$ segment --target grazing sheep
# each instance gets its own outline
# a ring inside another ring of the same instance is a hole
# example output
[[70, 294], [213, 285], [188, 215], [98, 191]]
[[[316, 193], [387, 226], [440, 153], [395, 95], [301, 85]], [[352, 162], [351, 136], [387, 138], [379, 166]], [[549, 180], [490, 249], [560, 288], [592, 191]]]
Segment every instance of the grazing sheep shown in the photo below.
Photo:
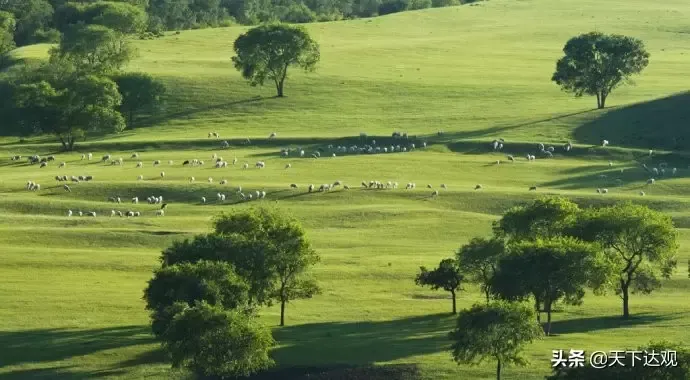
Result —
[[675, 168], [672, 168], [672, 175], [676, 175], [677, 171], [677, 168], [673, 167]]
[[229, 148], [230, 144], [229, 145], [228, 141], [223, 141], [221, 145], [222, 150], [223, 149], [225, 149]]
[[78, 215], [81, 216], [83, 216], [83, 213], [80, 211], [78, 211]]
[[71, 192], [71, 188], [66, 184], [64, 186], [63, 184], [63, 189], [68, 192]]
[[601, 189], [603, 194], [604, 194], [608, 193], [608, 189], [604, 188], [602, 189]]
[[264, 199], [266, 197], [266, 193], [265, 191], [261, 191], [260, 194], [262, 199]]
[[499, 165], [501, 161], [500, 160], [496, 160], [495, 164], [498, 165]]
[[165, 173], [163, 170], [160, 174], [160, 177], [163, 178], [165, 177]]
[[134, 204], [138, 204], [139, 201], [138, 197], [133, 197], [132, 199], [132, 203]]
[[94, 211], [90, 212], [86, 212], [85, 215], [86, 216], [96, 217], [97, 216], [96, 212], [92, 212]]
[[81, 160], [84, 160], [86, 157], [86, 155], [84, 154], [81, 155]]
[[440, 187], [444, 189], [447, 189], [447, 185], [445, 184], [441, 184]]
[[208, 177], [208, 183], [212, 183], [213, 182], [213, 178], [212, 177]]
[[189, 178], [189, 182], [192, 183], [196, 180], [195, 179], [193, 176]]
[[596, 191], [597, 193], [601, 193], [601, 189], [599, 188], [597, 188]]
[[62, 168], [66, 166], [66, 163], [65, 162], [61, 162], [58, 167], [58, 168]]
[[338, 180], [334, 182], [332, 186], [332, 187], [341, 186], [342, 184], [343, 183], [339, 180]]
[[555, 151], [555, 147], [551, 146], [550, 146], [545, 150], [552, 153]]
[[651, 148], [649, 151], [649, 156], [651, 157], [653, 154], [654, 152]]
[[290, 188], [297, 189], [298, 187], [298, 185], [293, 183], [293, 184], [290, 185]]
[[308, 188], [308, 192], [311, 193], [312, 193], [314, 189], [314, 185], [312, 184], [310, 184]]
[[134, 217], [138, 217], [142, 214], [138, 211], [134, 212]]
[[478, 190], [483, 188], [481, 184], [477, 184], [475, 187], [475, 190]]
[[132, 211], [128, 211], [125, 213], [126, 217], [132, 217], [134, 216], [134, 212]]
[[248, 194], [248, 199], [251, 200], [253, 199], [253, 194], [249, 193], [251, 194]]
[[653, 171], [655, 175], [659, 175], [659, 171], [658, 168], [652, 168], [652, 172]]
[[432, 189], [433, 187], [430, 183], [429, 185], [428, 183], [427, 188]]
[[244, 169], [248, 169], [249, 165], [248, 163], [244, 163], [242, 167]]
[[255, 165], [255, 167], [260, 168], [264, 168], [265, 166], [265, 162], [261, 161], [258, 161]]
[[513, 156], [512, 155], [508, 155], [507, 158], [512, 162], [514, 162], [515, 161]]
[[234, 157], [232, 164], [235, 165], [238, 161], [237, 157]]
[[351, 188], [347, 185], [344, 185], [343, 188], [344, 190], [348, 190]]
[[222, 185], [225, 185], [229, 182], [225, 179], [224, 179], [220, 181], [221, 186]]
[[48, 166], [47, 162], [44, 162], [40, 164], [40, 168], [46, 167]]
[[161, 161], [160, 163], [160, 160], [155, 160], [153, 163], [154, 166], [160, 165]]
[[164, 210], [160, 209], [161, 210], [157, 210], [156, 213], [157, 216], [164, 216], [165, 212], [164, 214]]
[[609, 141], [604, 139], [603, 141], [602, 139], [602, 147], [605, 147], [609, 145]]
[[432, 193], [432, 197], [437, 197], [439, 195], [439, 191], [438, 190], [434, 190]]
[[119, 203], [117, 204], [121, 203], [121, 198], [119, 197], [116, 198], [116, 203]]
[[613, 166], [613, 162], [611, 161], [609, 161], [608, 165], [609, 163], [609, 167], [612, 167]]
[[276, 132], [272, 132], [269, 136], [269, 139], [275, 138], [277, 136]]
[[639, 194], [641, 196], [645, 196], [645, 192], [644, 191], [640, 191]]
[[304, 150], [300, 150], [299, 155], [301, 156], [299, 157], [303, 157], [305, 156], [305, 152]]
[[537, 189], [537, 187], [535, 186], [531, 186], [529, 189], [529, 191], [536, 191]]
[[651, 185], [652, 184], [656, 183], [655, 182], [655, 179], [653, 178], [649, 178], [651, 179], [648, 179], [646, 183]]
[[212, 158], [212, 159], [216, 160], [214, 159], [217, 159], [217, 154], [215, 153], [213, 153]]
[[111, 210], [111, 217], [114, 217], [117, 213], [115, 210]]
[[201, 198], [201, 202], [204, 203], [206, 203], [206, 198], [202, 196]]
[[143, 168], [143, 162], [139, 162], [136, 164], [136, 168]]
[[72, 210], [68, 210], [67, 215], [69, 217], [71, 217], [73, 214]]
[[34, 184], [33, 189], [35, 191], [39, 191], [41, 188], [40, 184]]
[[135, 159], [133, 158], [137, 158], [139, 157], [138, 153], [133, 153], [130, 158]]
[[92, 153], [88, 153], [87, 156], [87, 158], [89, 161], [92, 160]]
[[217, 193], [217, 199], [220, 201], [222, 197], [222, 194], [221, 193]]
[[183, 166], [189, 165], [190, 163], [190, 161], [189, 160], [185, 160], [183, 163]]
[[139, 175], [137, 178], [137, 180], [143, 180], [144, 179], [143, 175]]
[[285, 167], [285, 169], [288, 169], [292, 167], [291, 164], [286, 164]]

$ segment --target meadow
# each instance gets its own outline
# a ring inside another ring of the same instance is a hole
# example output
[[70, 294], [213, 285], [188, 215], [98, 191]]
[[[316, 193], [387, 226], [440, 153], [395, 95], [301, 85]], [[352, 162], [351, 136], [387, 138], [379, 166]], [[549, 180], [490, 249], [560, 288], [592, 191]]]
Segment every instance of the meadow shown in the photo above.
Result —
[[[40, 136], [23, 140], [8, 135], [0, 139], [0, 379], [167, 379], [182, 376], [170, 368], [149, 331], [142, 293], [162, 250], [174, 241], [209, 231], [211, 218], [221, 212], [262, 204], [275, 205], [299, 218], [323, 261], [314, 269], [324, 293], [312, 299], [288, 304], [286, 327], [275, 327], [275, 360], [282, 367], [417, 363], [423, 379], [495, 379], [493, 364], [471, 367], [453, 364], [446, 335], [454, 326], [448, 294], [416, 287], [413, 278], [420, 265], [433, 266], [473, 237], [489, 234], [492, 221], [508, 208], [547, 193], [568, 196], [585, 206], [631, 200], [672, 215], [680, 233], [679, 268], [658, 293], [631, 297], [632, 320], [620, 321], [621, 301], [616, 295], [587, 296], [582, 307], [562, 306], [554, 316], [553, 335], [527, 347], [530, 366], [505, 370], [505, 379], [539, 379], [548, 373], [552, 349], [614, 350], [636, 347], [652, 340], [690, 341], [690, 282], [686, 269], [690, 248], [690, 136], [686, 130], [690, 114], [687, 78], [690, 73], [690, 9], [684, 0], [668, 0], [662, 5], [640, 0], [583, 0], [573, 4], [543, 0], [492, 0], [471, 5], [402, 13], [377, 18], [313, 24], [305, 26], [320, 44], [322, 59], [316, 74], [290, 73], [285, 98], [274, 98], [274, 88], [250, 88], [231, 66], [232, 42], [245, 28], [235, 27], [182, 32], [151, 41], [136, 41], [140, 56], [127, 68], [147, 72], [163, 80], [168, 88], [164, 112], [137, 120], [137, 127], [118, 135], [99, 136], [78, 142], [75, 153], [60, 153], [52, 136]], [[651, 54], [650, 64], [634, 85], [614, 91], [605, 110], [595, 110], [594, 98], [573, 98], [549, 81], [566, 39], [591, 30], [641, 37]], [[362, 132], [384, 144], [393, 131], [403, 131], [429, 146], [414, 152], [311, 158], [280, 157], [280, 148], [301, 146], [310, 152], [318, 147], [359, 143]], [[656, 165], [662, 160], [679, 169], [677, 175], [648, 186], [640, 164]], [[157, 205], [108, 204], [108, 197], [141, 198], [162, 195], [169, 204], [165, 217], [154, 216]], [[233, 193], [239, 184], [246, 190], [266, 190], [266, 200], [215, 202], [216, 192]], [[41, 168], [8, 159], [14, 155], [53, 154], [67, 166]], [[359, 183], [373, 180], [417, 183], [417, 190], [363, 190]], [[353, 189], [307, 195], [306, 185], [340, 180]], [[94, 175], [94, 181], [75, 184], [69, 194], [53, 179], [55, 175]], [[537, 152], [538, 142], [557, 147], [555, 157], [528, 162], [523, 155]], [[49, 46], [37, 45], [16, 50], [17, 59], [40, 59]], [[469, 284], [458, 299], [460, 309], [482, 300], [479, 291]], [[208, 164], [214, 152], [239, 165], [219, 170]], [[110, 218], [110, 209], [142, 211], [141, 218]], [[125, 158], [122, 167], [103, 164], [97, 159], [106, 153]], [[261, 318], [270, 326], [278, 326], [278, 308], [267, 308]], [[66, 217], [67, 209], [98, 212], [98, 218]], [[438, 188], [442, 182], [449, 187], [433, 200], [425, 184]], [[197, 158], [208, 161], [203, 167], [182, 167], [182, 161]], [[490, 141], [505, 138], [504, 153], [492, 152]], [[28, 192], [23, 187], [29, 179], [42, 184], [41, 192]], [[567, 154], [559, 147], [571, 140], [576, 147]], [[86, 152], [93, 152], [94, 161], [79, 160]], [[257, 160], [266, 161], [265, 170], [252, 167]], [[219, 132], [221, 140], [206, 138], [211, 131]], [[228, 139], [231, 149], [220, 149], [220, 141]], [[610, 190], [605, 196], [594, 191], [604, 186]], [[611, 147], [600, 147], [601, 139], [610, 140]], [[516, 156], [514, 164], [504, 159], [508, 153]], [[248, 137], [252, 145], [239, 144]], [[136, 151], [140, 159], [128, 159]]]

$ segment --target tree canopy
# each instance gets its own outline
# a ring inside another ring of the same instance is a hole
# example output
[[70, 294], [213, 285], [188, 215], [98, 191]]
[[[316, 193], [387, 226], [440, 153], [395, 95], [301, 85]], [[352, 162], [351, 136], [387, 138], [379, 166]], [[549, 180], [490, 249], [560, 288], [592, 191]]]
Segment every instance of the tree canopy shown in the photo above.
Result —
[[68, 27], [63, 36], [58, 47], [51, 49], [51, 60], [62, 59], [67, 60], [73, 63], [77, 69], [86, 73], [105, 74], [121, 68], [134, 56], [135, 51], [124, 37], [119, 33], [107, 27], [100, 25], [75, 24]]
[[543, 336], [543, 331], [534, 319], [534, 312], [527, 306], [517, 303], [495, 302], [488, 305], [475, 305], [470, 309], [461, 311], [458, 316], [456, 329], [450, 332], [449, 338], [454, 341], [451, 348], [453, 359], [459, 364], [478, 364], [487, 359], [497, 360], [497, 380], [500, 380], [503, 366], [509, 364], [523, 365], [527, 362], [521, 354], [525, 345]]
[[488, 304], [490, 300], [491, 294], [490, 284], [497, 269], [499, 261], [506, 253], [506, 248], [504, 243], [501, 239], [493, 238], [489, 239], [477, 237], [472, 239], [469, 243], [461, 247], [458, 251], [456, 255], [457, 260], [460, 270], [466, 277], [470, 281], [479, 284]]
[[152, 327], [154, 333], [159, 336], [167, 330], [172, 319], [179, 308], [175, 304], [181, 302], [188, 306], [192, 306], [198, 301], [204, 301], [211, 305], [217, 305], [227, 309], [246, 309], [248, 301], [248, 293], [249, 287], [245, 280], [238, 276], [231, 265], [227, 263], [201, 260], [195, 263], [183, 263], [161, 268], [154, 272], [154, 276], [149, 282], [143, 294], [147, 304], [146, 308], [151, 311]]
[[552, 306], [558, 301], [573, 305], [581, 305], [586, 286], [596, 290], [605, 289], [611, 268], [605, 257], [591, 244], [568, 237], [558, 237], [546, 240], [524, 241], [511, 246], [509, 255], [500, 260], [497, 272], [492, 279], [490, 286], [495, 295], [503, 299], [511, 301], [522, 301], [529, 297], [533, 298], [538, 321], [542, 311], [547, 312], [546, 335], [550, 335]]
[[677, 233], [670, 216], [650, 209], [646, 206], [629, 203], [622, 203], [607, 207], [588, 210], [580, 215], [574, 234], [586, 240], [599, 243], [616, 267], [616, 291], [622, 297], [624, 318], [629, 317], [629, 297], [631, 292], [647, 294], [660, 287], [662, 278], [669, 278], [677, 265], [676, 252], [678, 248]]
[[415, 279], [415, 283], [420, 286], [429, 286], [434, 290], [442, 289], [451, 293], [452, 301], [452, 313], [456, 315], [456, 292], [460, 289], [463, 278], [456, 260], [448, 258], [441, 260], [438, 267], [430, 271], [425, 267], [421, 265], [420, 270]]
[[176, 314], [163, 336], [163, 348], [171, 356], [173, 367], [186, 367], [197, 375], [204, 377], [231, 378], [245, 377], [271, 367], [274, 363], [269, 354], [269, 350], [275, 343], [270, 331], [253, 317], [244, 313], [226, 310], [218, 306], [214, 306], [204, 302], [197, 302], [191, 307], [184, 305], [182, 310]]
[[161, 108], [163, 103], [163, 97], [166, 91], [166, 88], [163, 83], [157, 80], [150, 75], [145, 73], [128, 72], [115, 75], [112, 79], [114, 80], [122, 97], [122, 103], [119, 109], [122, 114], [126, 117], [128, 126], [130, 128], [134, 126], [135, 117], [143, 112], [154, 112]]
[[0, 11], [0, 56], [14, 49], [16, 45], [14, 41], [14, 33], [16, 26], [16, 21], [13, 15], [8, 12]]
[[648, 65], [650, 55], [645, 49], [644, 43], [640, 39], [614, 34], [608, 35], [598, 32], [590, 32], [569, 39], [563, 49], [565, 55], [557, 61], [552, 80], [565, 91], [572, 93], [576, 96], [589, 95], [596, 95], [598, 109], [604, 108], [608, 97], [615, 88], [627, 82], [631, 83], [630, 79], [632, 75], [638, 74]]
[[542, 197], [526, 205], [516, 206], [508, 210], [501, 219], [495, 222], [493, 228], [495, 235], [512, 241], [529, 240], [559, 236], [567, 233], [568, 229], [576, 222], [579, 209], [578, 205], [566, 198], [560, 197]]
[[252, 86], [263, 85], [266, 80], [274, 81], [279, 98], [284, 96], [284, 86], [289, 67], [295, 66], [308, 72], [314, 70], [320, 58], [319, 45], [312, 39], [304, 28], [282, 24], [267, 24], [252, 29], [238, 37], [234, 43], [235, 56], [231, 58], [235, 67]]

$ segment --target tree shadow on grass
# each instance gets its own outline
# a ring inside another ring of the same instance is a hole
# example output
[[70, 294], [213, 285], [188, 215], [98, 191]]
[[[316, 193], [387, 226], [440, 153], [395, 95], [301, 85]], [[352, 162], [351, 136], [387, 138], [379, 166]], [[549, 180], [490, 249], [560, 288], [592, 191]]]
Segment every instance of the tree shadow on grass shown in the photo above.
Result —
[[6, 331], [0, 332], [0, 367], [28, 363], [57, 361], [110, 349], [133, 346], [155, 342], [148, 326], [123, 326], [117, 327], [86, 330], [58, 329], [46, 329], [15, 331]]
[[690, 121], [690, 92], [682, 92], [665, 97], [635, 104], [607, 109], [600, 113], [600, 116], [582, 125], [575, 130], [573, 135], [576, 140], [585, 143], [597, 144], [603, 139], [609, 139], [613, 145], [618, 146], [636, 147], [645, 149], [690, 150], [690, 130], [686, 127]]
[[594, 317], [570, 319], [557, 321], [553, 321], [551, 325], [551, 330], [555, 335], [577, 333], [589, 333], [602, 330], [607, 330], [619, 328], [628, 328], [637, 326], [648, 325], [678, 318], [678, 316], [672, 314], [660, 315], [648, 313], [633, 314], [629, 319], [623, 319], [621, 315], [600, 316]]
[[274, 335], [280, 346], [271, 353], [278, 363], [291, 363], [298, 365], [368, 364], [396, 360], [414, 356], [440, 352], [448, 349], [451, 346], [446, 334], [455, 327], [455, 316], [448, 314], [434, 314], [386, 321], [374, 322], [337, 322], [305, 324], [280, 328], [274, 331]]

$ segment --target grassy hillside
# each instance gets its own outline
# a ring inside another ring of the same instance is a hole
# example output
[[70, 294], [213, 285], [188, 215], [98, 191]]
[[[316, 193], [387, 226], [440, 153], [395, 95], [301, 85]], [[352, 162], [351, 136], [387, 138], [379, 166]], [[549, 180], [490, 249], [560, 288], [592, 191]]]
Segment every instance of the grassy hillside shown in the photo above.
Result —
[[[307, 25], [322, 47], [322, 61], [316, 74], [291, 73], [284, 99], [273, 98], [273, 88], [249, 88], [231, 66], [232, 44], [243, 28], [190, 31], [153, 41], [136, 41], [141, 55], [129, 68], [150, 72], [168, 84], [167, 111], [120, 135], [91, 139], [78, 145], [79, 151], [125, 158], [123, 168], [80, 160], [80, 153], [56, 155], [68, 166], [42, 168], [8, 160], [11, 154], [49, 154], [58, 149], [50, 137], [38, 137], [19, 144], [14, 137], [2, 138], [0, 168], [0, 252], [0, 379], [174, 378], [149, 332], [141, 293], [162, 249], [175, 240], [208, 231], [210, 218], [221, 211], [252, 206], [233, 197], [224, 204], [199, 202], [202, 196], [215, 200], [216, 192], [234, 193], [235, 187], [269, 192], [264, 204], [276, 204], [300, 218], [322, 260], [315, 272], [324, 289], [322, 296], [288, 305], [287, 326], [273, 330], [280, 345], [273, 354], [282, 366], [388, 363], [418, 363], [423, 379], [494, 379], [493, 364], [476, 367], [456, 366], [450, 359], [446, 334], [454, 324], [447, 295], [415, 287], [412, 278], [420, 265], [432, 266], [471, 238], [490, 232], [490, 223], [509, 207], [544, 193], [568, 195], [584, 205], [632, 199], [671, 214], [681, 231], [680, 268], [657, 294], [632, 297], [631, 310], [637, 317], [622, 325], [620, 300], [614, 295], [586, 298], [583, 307], [565, 307], [555, 315], [554, 336], [529, 346], [530, 367], [506, 369], [505, 379], [537, 379], [548, 373], [552, 348], [621, 349], [660, 339], [690, 342], [687, 295], [690, 287], [684, 264], [690, 258], [689, 161], [684, 151], [663, 152], [683, 145], [688, 117], [686, 78], [690, 72], [689, 10], [685, 1], [669, 0], [663, 6], [639, 0], [582, 0], [576, 5], [545, 0], [513, 1], [494, 0], [477, 5], [402, 13], [379, 18]], [[634, 86], [621, 88], [608, 100], [612, 108], [596, 112], [593, 98], [573, 99], [548, 81], [567, 38], [593, 29], [643, 38], [652, 56], [650, 65]], [[405, 131], [430, 145], [414, 152], [373, 155], [349, 155], [317, 159], [279, 158], [279, 148], [302, 146], [309, 150], [330, 145], [352, 145], [364, 131], [383, 144], [394, 130]], [[506, 138], [505, 154], [536, 153], [536, 142], [559, 145], [570, 139], [578, 145], [569, 155], [559, 150], [554, 159], [494, 164], [505, 155], [489, 152], [487, 140]], [[182, 168], [181, 161], [193, 158], [210, 160], [213, 152], [245, 162], [266, 161], [266, 169]], [[154, 217], [155, 206], [106, 203], [108, 196], [143, 197], [162, 194], [170, 205], [165, 217]], [[678, 175], [647, 187], [640, 163], [656, 164], [662, 161], [679, 168]], [[415, 182], [418, 190], [363, 190], [357, 185], [364, 180]], [[305, 195], [306, 184], [333, 183], [336, 179], [352, 186], [353, 190]], [[76, 184], [68, 194], [52, 178], [57, 175], [94, 175], [94, 182]], [[19, 58], [39, 59], [48, 47], [34, 45], [15, 52]], [[139, 219], [109, 218], [110, 209], [143, 211]], [[234, 144], [227, 152], [205, 136], [215, 130]], [[482, 299], [470, 286], [458, 299], [462, 308]], [[98, 211], [98, 218], [66, 218], [67, 210]], [[278, 310], [272, 307], [262, 314], [266, 324], [277, 326]], [[433, 200], [425, 184], [449, 187]], [[36, 194], [22, 189], [28, 179], [44, 187]], [[146, 167], [137, 170], [131, 152], [138, 151]], [[612, 143], [611, 148], [589, 148], [604, 137]], [[609, 187], [609, 195], [595, 194], [596, 187]], [[250, 136], [251, 147], [235, 144]], [[660, 151], [652, 158], [646, 154], [649, 147]], [[266, 140], [270, 132], [278, 132], [278, 140]], [[289, 183], [298, 183], [302, 188], [289, 191]], [[153, 159], [165, 162], [154, 169]], [[537, 184], [538, 194], [526, 189]]]

